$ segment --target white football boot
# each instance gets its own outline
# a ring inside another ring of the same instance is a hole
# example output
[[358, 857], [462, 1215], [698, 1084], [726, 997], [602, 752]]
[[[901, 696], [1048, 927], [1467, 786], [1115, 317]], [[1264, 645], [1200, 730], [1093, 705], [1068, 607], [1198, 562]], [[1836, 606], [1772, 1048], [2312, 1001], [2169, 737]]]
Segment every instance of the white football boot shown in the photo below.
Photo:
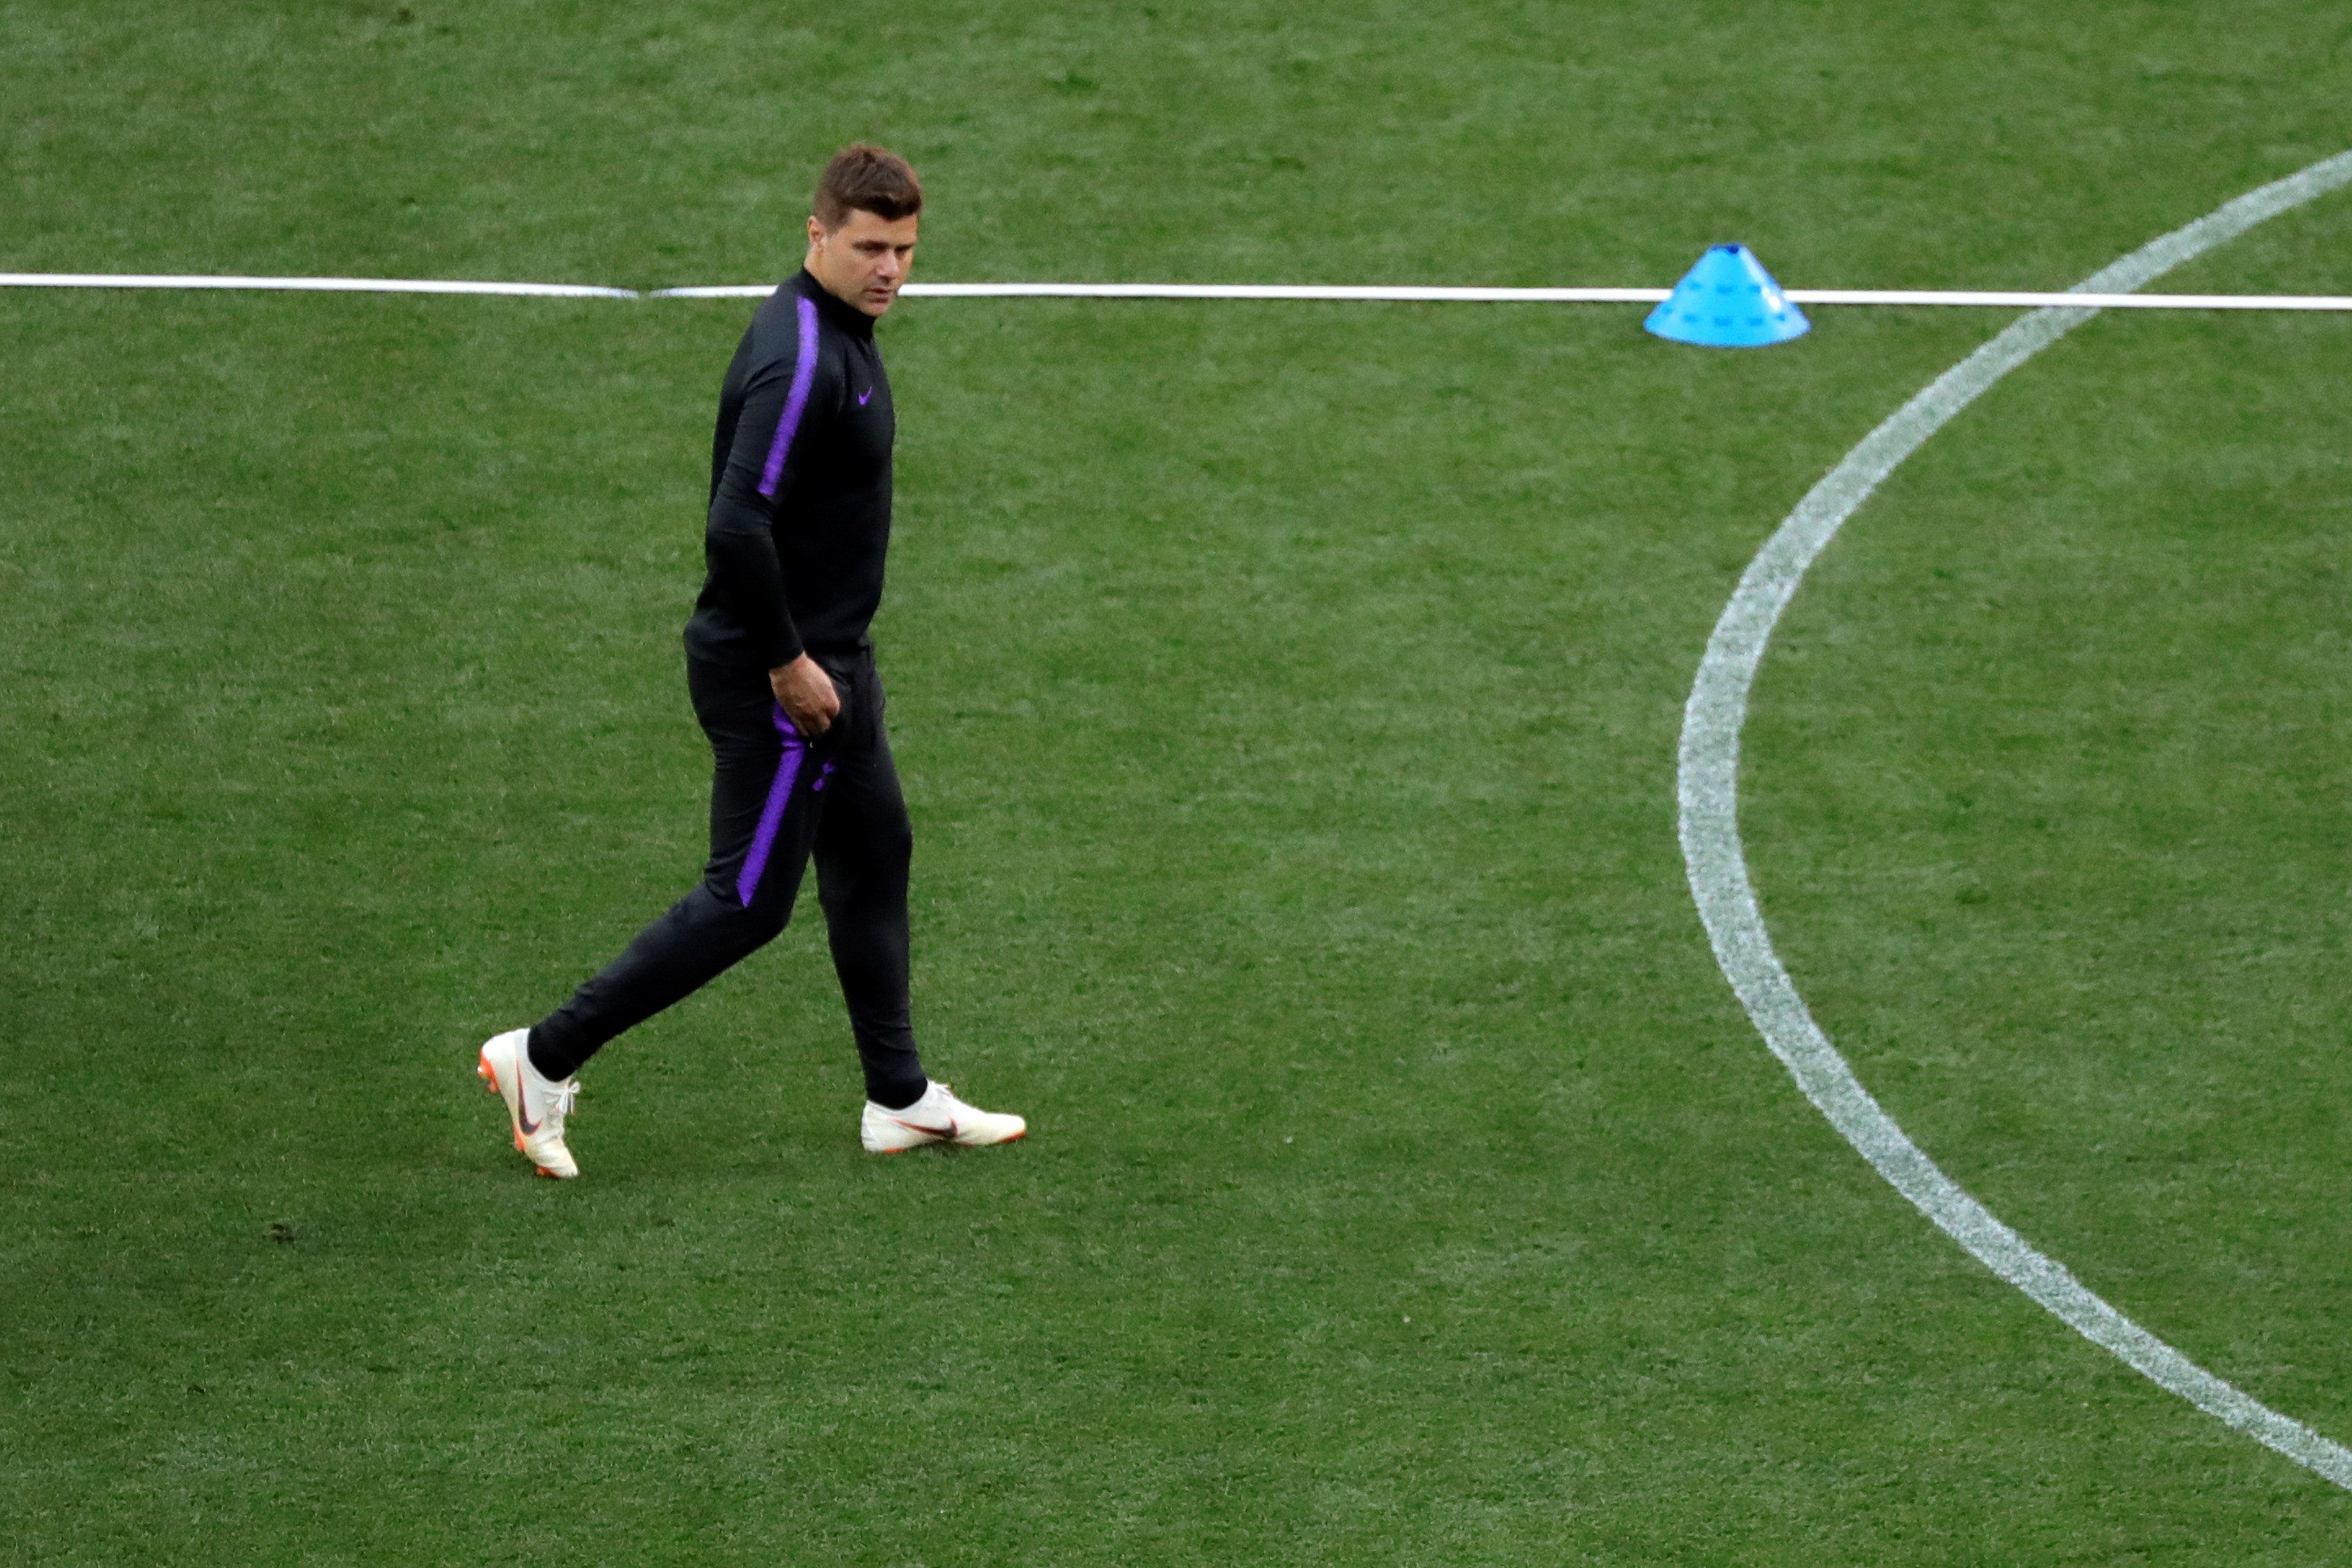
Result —
[[507, 1103], [515, 1147], [531, 1160], [541, 1176], [562, 1179], [576, 1177], [580, 1170], [563, 1141], [564, 1123], [579, 1091], [576, 1079], [556, 1083], [546, 1079], [529, 1063], [527, 1046], [530, 1030], [516, 1029], [492, 1037], [480, 1049], [477, 1074]]
[[866, 1152], [897, 1153], [929, 1144], [948, 1142], [970, 1148], [1010, 1142], [1026, 1136], [1026, 1120], [1017, 1115], [983, 1111], [957, 1099], [945, 1083], [931, 1080], [920, 1100], [900, 1110], [889, 1110], [869, 1100], [864, 1106], [861, 1122], [861, 1142]]

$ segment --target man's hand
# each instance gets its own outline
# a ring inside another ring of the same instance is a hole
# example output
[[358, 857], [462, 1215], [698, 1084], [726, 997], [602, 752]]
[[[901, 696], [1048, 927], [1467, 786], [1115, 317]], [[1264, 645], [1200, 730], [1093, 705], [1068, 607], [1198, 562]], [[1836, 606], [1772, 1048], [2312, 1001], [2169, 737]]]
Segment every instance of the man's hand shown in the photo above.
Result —
[[804, 737], [813, 738], [825, 733], [841, 710], [841, 701], [830, 676], [805, 652], [791, 663], [769, 671], [773, 696], [797, 731]]

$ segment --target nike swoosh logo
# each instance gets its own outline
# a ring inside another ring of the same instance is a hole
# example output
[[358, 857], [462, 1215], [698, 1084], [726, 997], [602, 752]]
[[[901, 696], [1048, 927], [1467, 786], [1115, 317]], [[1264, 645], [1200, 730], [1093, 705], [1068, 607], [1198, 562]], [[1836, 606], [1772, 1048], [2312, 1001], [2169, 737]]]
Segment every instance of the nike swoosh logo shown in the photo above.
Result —
[[952, 1139], [959, 1130], [956, 1123], [952, 1119], [944, 1129], [926, 1126], [894, 1117], [890, 1119], [904, 1128], [936, 1137]]
[[534, 1122], [527, 1116], [527, 1088], [519, 1076], [516, 1100], [516, 1117], [521, 1131], [527, 1134], [534, 1133], [543, 1126], [543, 1121]]
[[860, 394], [856, 399], [860, 406], [866, 405], [870, 398], [874, 389], [869, 388], [865, 392]]

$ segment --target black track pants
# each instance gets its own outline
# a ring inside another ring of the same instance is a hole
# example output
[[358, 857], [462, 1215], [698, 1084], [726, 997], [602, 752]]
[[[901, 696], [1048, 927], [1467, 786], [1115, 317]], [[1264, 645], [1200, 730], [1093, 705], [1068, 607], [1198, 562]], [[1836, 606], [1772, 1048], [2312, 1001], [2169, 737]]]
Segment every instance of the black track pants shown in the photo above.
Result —
[[777, 936], [788, 922], [805, 868], [813, 855], [835, 963], [872, 1100], [893, 1109], [913, 1102], [927, 1087], [910, 1023], [908, 894], [912, 832], [884, 728], [882, 690], [870, 651], [835, 658], [818, 656], [843, 698], [842, 711], [823, 737], [803, 741], [775, 703], [765, 673], [688, 660], [690, 700], [714, 751], [709, 859], [703, 882], [641, 931], [622, 954], [532, 1030], [529, 1050], [535, 1067], [549, 1077], [566, 1078], [607, 1041], [684, 997]]

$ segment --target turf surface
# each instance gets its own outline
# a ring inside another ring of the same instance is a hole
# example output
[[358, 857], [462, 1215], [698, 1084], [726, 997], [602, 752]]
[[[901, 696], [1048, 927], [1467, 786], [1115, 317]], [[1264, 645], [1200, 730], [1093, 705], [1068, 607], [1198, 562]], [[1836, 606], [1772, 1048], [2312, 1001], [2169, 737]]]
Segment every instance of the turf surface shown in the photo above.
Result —
[[[899, 536], [880, 637], [918, 827], [918, 1019], [941, 1075], [1038, 1126], [1017, 1150], [876, 1163], [854, 1150], [855, 1072], [821, 947], [805, 926], [590, 1069], [572, 1186], [529, 1182], [467, 1071], [477, 1040], [546, 1008], [695, 872], [705, 759], [680, 688], [711, 394], [747, 306], [15, 294], [0, 299], [0, 1516], [20, 1561], [1123, 1563], [2324, 1563], [2341, 1549], [2347, 1500], [2132, 1375], [1969, 1262], [1886, 1191], [1794, 1094], [1723, 989], [1689, 908], [1671, 832], [1674, 738], [1705, 632], [1747, 556], [1813, 477], [1999, 318], [1848, 311], [1769, 354], [1669, 349], [1611, 310], [911, 302], [883, 329], [902, 410]], [[807, 168], [852, 133], [903, 145], [931, 182], [925, 276], [1665, 283], [1710, 239], [1744, 237], [1791, 283], [2053, 287], [2343, 142], [2344, 23], [2305, 6], [903, 9], [880, 21], [667, 5], [0, 6], [0, 268], [378, 272], [667, 285], [777, 276]], [[1936, 438], [1817, 568], [1763, 673], [1748, 758], [1756, 876], [1797, 978], [1889, 1108], [1996, 1210], [2219, 1373], [2344, 1438], [2342, 1125], [2328, 1070], [2343, 1023], [2343, 324], [2140, 318], [2095, 322]], [[2182, 287], [2352, 290], [2341, 195], [2201, 263]]]

